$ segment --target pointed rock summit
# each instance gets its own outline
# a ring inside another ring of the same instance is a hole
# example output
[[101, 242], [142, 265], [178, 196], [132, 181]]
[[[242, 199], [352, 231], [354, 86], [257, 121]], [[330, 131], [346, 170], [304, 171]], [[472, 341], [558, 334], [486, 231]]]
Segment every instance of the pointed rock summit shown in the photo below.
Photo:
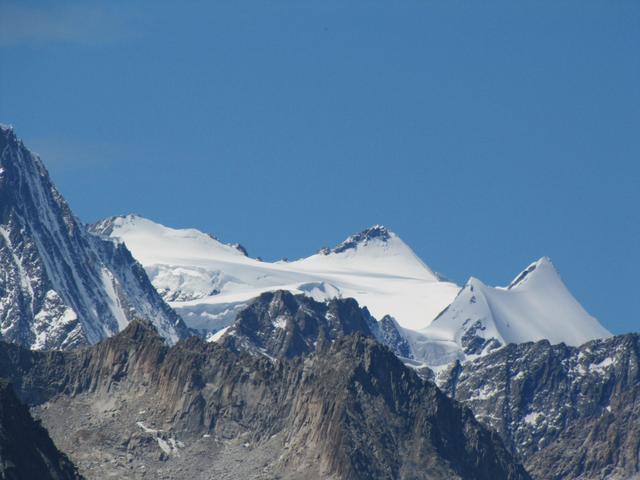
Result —
[[391, 238], [397, 236], [385, 227], [381, 225], [375, 225], [357, 234], [355, 234], [350, 236], [331, 250], [329, 251], [332, 253], [341, 253], [347, 250], [357, 248], [361, 246], [365, 246], [372, 242], [384, 243], [390, 240]]
[[149, 282], [141, 266], [135, 261], [126, 247], [111, 240], [100, 239], [90, 234], [74, 215], [65, 200], [52, 183], [46, 169], [38, 156], [29, 151], [10, 128], [2, 127], [0, 131], [0, 332], [4, 340], [18, 343], [34, 349], [62, 349], [94, 343], [123, 329], [131, 319], [138, 317], [151, 320], [164, 337], [173, 343], [187, 331], [183, 322], [162, 300]]
[[372, 272], [393, 276], [402, 276], [436, 282], [441, 280], [439, 276], [419, 258], [407, 244], [395, 233], [380, 225], [375, 225], [356, 234], [351, 235], [332, 249], [323, 248], [316, 255], [294, 262], [303, 266], [310, 265], [322, 268], [343, 268], [347, 267], [363, 271]]

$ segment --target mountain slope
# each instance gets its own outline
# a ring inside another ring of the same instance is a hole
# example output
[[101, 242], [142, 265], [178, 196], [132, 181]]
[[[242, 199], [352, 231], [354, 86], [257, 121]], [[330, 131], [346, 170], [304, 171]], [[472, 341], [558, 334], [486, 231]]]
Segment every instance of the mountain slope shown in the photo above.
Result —
[[183, 322], [162, 300], [150, 283], [143, 269], [133, 258], [125, 246], [92, 236], [74, 216], [66, 202], [53, 185], [44, 166], [38, 157], [29, 151], [8, 127], [0, 127], [0, 331], [4, 339], [38, 349], [65, 348], [96, 342], [124, 328], [131, 319], [141, 317], [153, 321], [163, 335], [174, 342], [187, 331]]
[[92, 227], [95, 233], [122, 240], [143, 265], [153, 284], [190, 327], [207, 332], [214, 332], [230, 324], [241, 309], [253, 298], [264, 292], [281, 289], [309, 295], [318, 300], [339, 297], [353, 297], [379, 319], [388, 314], [392, 315], [401, 326], [416, 329], [425, 326], [452, 301], [459, 289], [456, 285], [439, 279], [411, 250], [398, 236], [383, 227], [376, 226], [350, 237], [332, 250], [326, 249], [308, 258], [292, 262], [264, 262], [248, 257], [237, 247], [223, 244], [209, 235], [193, 229], [178, 230], [169, 228], [138, 216], [108, 218]]
[[640, 337], [635, 333], [589, 342], [581, 346], [552, 345], [547, 341], [508, 346], [483, 357], [440, 373], [438, 381], [445, 392], [469, 406], [480, 421], [499, 432], [508, 448], [520, 458], [533, 476], [541, 480], [580, 479], [627, 479], [640, 477], [640, 370]]
[[0, 379], [0, 479], [12, 480], [46, 479], [57, 480], [80, 480], [81, 478], [73, 464], [56, 448], [45, 429], [32, 418], [28, 410], [16, 397], [8, 383]]
[[421, 348], [429, 352], [438, 351], [442, 364], [455, 358], [473, 358], [510, 343], [519, 343], [548, 339], [552, 344], [563, 343], [576, 346], [594, 339], [607, 337], [611, 335], [597, 320], [588, 314], [569, 292], [549, 259], [545, 257], [530, 265], [507, 288], [491, 287], [474, 278], [470, 279], [449, 307], [445, 310], [426, 328], [420, 331], [428, 339], [422, 341]]
[[132, 322], [125, 331], [90, 348], [64, 352], [34, 352], [0, 342], [0, 374], [11, 378], [22, 398], [32, 404], [56, 441], [74, 458], [87, 478], [132, 478], [131, 471], [152, 471], [155, 478], [250, 478], [417, 479], [525, 479], [530, 478], [504, 448], [497, 435], [478, 424], [469, 411], [445, 396], [432, 384], [421, 380], [386, 348], [360, 334], [335, 338], [327, 348], [308, 355], [271, 359], [193, 337], [168, 348], [148, 323]]

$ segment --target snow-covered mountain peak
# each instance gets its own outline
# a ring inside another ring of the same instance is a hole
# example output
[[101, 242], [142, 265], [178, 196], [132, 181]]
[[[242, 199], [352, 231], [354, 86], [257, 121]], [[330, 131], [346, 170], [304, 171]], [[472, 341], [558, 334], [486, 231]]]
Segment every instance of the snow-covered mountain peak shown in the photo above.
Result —
[[120, 239], [134, 252], [136, 257], [143, 265], [172, 263], [182, 265], [200, 265], [202, 260], [209, 259], [221, 259], [235, 256], [246, 257], [246, 251], [238, 244], [228, 245], [221, 242], [211, 235], [192, 228], [184, 229], [171, 228], [138, 215], [130, 214], [129, 215], [112, 217], [101, 221], [93, 225], [91, 229], [94, 233]]
[[174, 342], [187, 331], [181, 319], [161, 299], [138, 264], [124, 246], [92, 236], [77, 219], [62, 196], [53, 185], [46, 169], [39, 157], [27, 149], [12, 128], [1, 128], [0, 133], [0, 242], [0, 332], [5, 339], [37, 349], [50, 348], [67, 348], [88, 343], [94, 343], [121, 330], [134, 316], [150, 319], [165, 337]]
[[477, 288], [482, 288], [486, 286], [481, 280], [477, 278], [472, 276], [468, 280], [463, 288], [467, 288], [471, 290], [472, 291]]
[[590, 316], [572, 295], [562, 281], [556, 269], [548, 257], [544, 257], [524, 269], [508, 287], [492, 287], [475, 278], [470, 279], [455, 299], [422, 333], [436, 343], [440, 350], [446, 343], [449, 351], [458, 350], [463, 358], [477, 356], [509, 343], [519, 343], [547, 339], [553, 344], [564, 343], [570, 345], [579, 345], [593, 339], [607, 337], [611, 335], [594, 317]]
[[234, 246], [221, 243], [211, 236], [193, 229], [173, 229], [140, 217], [130, 216], [116, 221], [108, 221], [109, 229], [95, 228], [125, 242], [144, 266], [153, 283], [161, 294], [191, 327], [210, 333], [229, 325], [242, 308], [263, 292], [281, 290], [304, 294], [320, 301], [336, 298], [353, 297], [375, 317], [393, 316], [398, 322], [398, 331], [405, 335], [414, 360], [435, 366], [457, 358], [472, 358], [507, 344], [546, 339], [554, 343], [575, 344], [610, 335], [569, 293], [550, 260], [544, 257], [530, 265], [507, 287], [493, 287], [472, 276], [463, 289], [450, 282], [443, 281], [394, 233], [378, 225], [350, 237], [335, 248], [292, 262], [261, 262], [245, 256]]
[[299, 268], [319, 270], [336, 271], [344, 270], [366, 272], [373, 274], [394, 276], [410, 278], [431, 282], [440, 282], [442, 279], [416, 255], [410, 247], [395, 233], [380, 225], [376, 225], [357, 234], [352, 235], [331, 250], [325, 248], [315, 255], [291, 263]]
[[93, 230], [123, 241], [145, 268], [152, 282], [161, 294], [191, 327], [208, 332], [215, 331], [229, 324], [241, 308], [249, 301], [263, 292], [281, 289], [305, 294], [319, 300], [354, 297], [378, 318], [391, 313], [400, 324], [409, 328], [423, 328], [450, 303], [460, 288], [456, 284], [440, 280], [397, 235], [380, 226], [375, 226], [349, 238], [337, 252], [321, 253], [292, 262], [267, 262], [247, 257], [239, 246], [221, 243], [208, 235], [193, 229], [173, 229], [140, 217], [130, 216], [123, 219], [108, 219], [95, 225]]

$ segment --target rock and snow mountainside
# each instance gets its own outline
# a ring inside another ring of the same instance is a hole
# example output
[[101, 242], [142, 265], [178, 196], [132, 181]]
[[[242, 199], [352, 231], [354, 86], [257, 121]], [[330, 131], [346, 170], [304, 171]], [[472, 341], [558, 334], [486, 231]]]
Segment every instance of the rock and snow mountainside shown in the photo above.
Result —
[[228, 326], [251, 299], [264, 292], [281, 289], [310, 296], [317, 300], [352, 297], [379, 319], [383, 319], [382, 328], [388, 327], [396, 345], [402, 344], [402, 357], [437, 368], [457, 359], [473, 358], [507, 344], [548, 339], [553, 343], [580, 344], [589, 340], [610, 336], [609, 332], [584, 310], [567, 289], [549, 260], [544, 258], [530, 266], [507, 288], [488, 287], [473, 277], [461, 291], [455, 284], [442, 280], [396, 235], [383, 227], [376, 226], [352, 236], [333, 249], [323, 249], [318, 254], [293, 262], [263, 262], [248, 257], [244, 249], [221, 243], [211, 236], [193, 229], [172, 229], [137, 216], [130, 215], [107, 219], [93, 226], [93, 232], [122, 240], [144, 266], [154, 286], [192, 328], [205, 332], [215, 332]]
[[134, 215], [106, 219], [92, 227], [93, 232], [122, 240], [145, 268], [154, 286], [192, 328], [204, 331], [214, 332], [230, 324], [238, 313], [249, 301], [265, 291], [284, 290], [306, 294], [318, 300], [340, 297], [353, 297], [377, 318], [391, 314], [403, 328], [417, 329], [424, 327], [451, 302], [459, 290], [457, 285], [440, 279], [397, 235], [380, 226], [376, 226], [350, 237], [332, 250], [324, 249], [313, 256], [292, 262], [264, 262], [247, 257], [243, 249], [221, 243], [211, 236], [193, 229], [173, 229]]
[[521, 343], [546, 339], [553, 344], [563, 343], [577, 346], [594, 339], [612, 336], [595, 318], [588, 314], [567, 289], [550, 260], [545, 257], [527, 267], [507, 288], [487, 286], [478, 279], [471, 278], [449, 307], [445, 310], [426, 328], [419, 331], [425, 338], [416, 342], [421, 358], [430, 360], [429, 364], [435, 366], [457, 359], [471, 359], [511, 343]]
[[141, 317], [153, 321], [162, 335], [173, 342], [188, 331], [183, 322], [165, 303], [150, 283], [143, 269], [133, 258], [124, 245], [94, 236], [76, 219], [64, 199], [53, 185], [43, 164], [38, 157], [27, 149], [10, 128], [2, 126], [0, 130], [0, 332], [3, 339], [22, 344], [35, 349], [70, 348], [78, 345], [94, 343], [123, 329], [132, 319]]
[[[359, 332], [346, 336], [337, 335], [321, 349], [309, 352], [274, 349], [275, 358], [192, 337], [168, 348], [149, 324], [134, 321], [123, 332], [92, 347], [62, 352], [39, 352], [0, 342], [0, 376], [9, 376], [22, 400], [29, 403], [60, 448], [68, 454], [86, 478], [231, 479], [307, 478], [348, 479], [412, 479], [525, 480], [530, 478], [503, 445], [498, 435], [479, 424], [468, 409], [447, 397], [433, 383], [422, 380], [386, 348]], [[275, 318], [291, 314], [290, 298], [283, 302], [267, 296], [256, 300], [255, 311], [271, 311]], [[342, 317], [343, 325], [359, 325], [360, 310], [347, 308]]]
[[[188, 332], [184, 321], [192, 328], [212, 337], [233, 322], [237, 314], [253, 299], [266, 291], [285, 290], [323, 300], [352, 297], [381, 321], [380, 332], [390, 335], [404, 358], [436, 368], [456, 359], [472, 358], [508, 344], [545, 339], [575, 345], [610, 334], [573, 299], [547, 258], [530, 265], [508, 288], [491, 288], [472, 278], [463, 289], [435, 274], [397, 235], [378, 225], [352, 236], [334, 248], [294, 262], [263, 262], [249, 257], [240, 245], [225, 245], [213, 237], [193, 229], [175, 230], [137, 216], [115, 217], [93, 225], [91, 234], [75, 217], [51, 181], [40, 159], [26, 149], [10, 128], [0, 128], [0, 332], [4, 338], [36, 349], [65, 348], [96, 342], [123, 329], [132, 318], [143, 317], [154, 322], [161, 334], [173, 342]], [[144, 267], [134, 260], [127, 247]], [[178, 316], [163, 300], [176, 309]]]
[[584, 480], [610, 480], [640, 478], [640, 335], [627, 334], [589, 342], [578, 347], [551, 344], [546, 340], [535, 343], [513, 344], [478, 359], [441, 371], [437, 382], [446, 393], [470, 407], [477, 419], [500, 434], [508, 448], [522, 460], [529, 473], [539, 480], [579, 479]]

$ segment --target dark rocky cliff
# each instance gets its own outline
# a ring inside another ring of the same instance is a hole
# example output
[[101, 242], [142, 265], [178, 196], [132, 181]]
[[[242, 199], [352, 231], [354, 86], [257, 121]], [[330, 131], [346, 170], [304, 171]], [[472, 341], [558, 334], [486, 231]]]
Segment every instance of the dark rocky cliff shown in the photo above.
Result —
[[47, 479], [56, 480], [80, 480], [81, 478], [76, 469], [69, 459], [56, 448], [45, 429], [32, 418], [26, 406], [19, 401], [8, 383], [0, 380], [0, 479], [15, 480]]

